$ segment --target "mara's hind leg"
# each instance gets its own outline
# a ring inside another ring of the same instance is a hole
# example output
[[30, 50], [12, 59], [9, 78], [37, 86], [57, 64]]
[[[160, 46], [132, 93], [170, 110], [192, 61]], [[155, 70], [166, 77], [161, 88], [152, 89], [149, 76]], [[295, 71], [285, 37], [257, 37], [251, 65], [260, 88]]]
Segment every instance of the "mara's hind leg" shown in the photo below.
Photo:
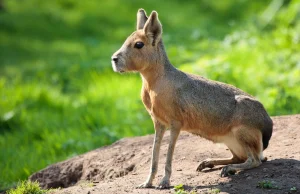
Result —
[[230, 150], [233, 156], [230, 158], [221, 158], [211, 159], [207, 159], [201, 162], [197, 168], [197, 171], [200, 171], [206, 168], [212, 168], [216, 165], [225, 165], [239, 163], [245, 162], [239, 158], [238, 157], [230, 148]]
[[249, 151], [247, 160], [243, 163], [237, 164], [230, 164], [224, 167], [223, 168], [221, 172], [221, 177], [224, 177], [234, 173], [239, 170], [244, 170], [253, 168], [259, 166], [262, 162], [259, 157], [255, 156], [252, 151]]
[[224, 167], [221, 172], [221, 176], [227, 176], [239, 170], [243, 170], [250, 169], [256, 167], [260, 165], [264, 159], [263, 155], [262, 154], [263, 149], [262, 142], [262, 135], [260, 131], [256, 129], [254, 129], [248, 128], [244, 126], [242, 127], [233, 129], [234, 136], [239, 144], [243, 151], [243, 153], [239, 153], [243, 156], [247, 158], [244, 163], [236, 164], [230, 164]]

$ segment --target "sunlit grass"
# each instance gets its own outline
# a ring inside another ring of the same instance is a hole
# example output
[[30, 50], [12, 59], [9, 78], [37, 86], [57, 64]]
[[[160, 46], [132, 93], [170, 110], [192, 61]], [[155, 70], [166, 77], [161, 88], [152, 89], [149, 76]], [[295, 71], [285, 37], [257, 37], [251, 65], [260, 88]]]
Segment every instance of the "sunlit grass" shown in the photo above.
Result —
[[[0, 156], [6, 162], [1, 164], [1, 179], [9, 182], [15, 180], [11, 177], [16, 177], [23, 179], [27, 177], [34, 171], [52, 163], [53, 161], [62, 159], [76, 155], [88, 150], [108, 144], [122, 137], [145, 134], [152, 132], [152, 127], [147, 114], [139, 98], [139, 94], [141, 82], [139, 76], [124, 76], [116, 74], [104, 74], [107, 76], [94, 72], [90, 74], [90, 81], [86, 83], [81, 92], [71, 95], [67, 95], [62, 92], [60, 88], [50, 87], [41, 83], [29, 83], [25, 84], [17, 83], [12, 87], [1, 87], [2, 100], [6, 97], [7, 101], [1, 101], [4, 107], [1, 128], [2, 132], [0, 138]], [[12, 104], [15, 106], [5, 106], [5, 104]]]
[[6, 194], [47, 194], [45, 193], [50, 194], [55, 192], [55, 189], [45, 190], [46, 189], [41, 189], [39, 183], [37, 182], [26, 181], [22, 181], [18, 183], [16, 188], [11, 189], [6, 192]]

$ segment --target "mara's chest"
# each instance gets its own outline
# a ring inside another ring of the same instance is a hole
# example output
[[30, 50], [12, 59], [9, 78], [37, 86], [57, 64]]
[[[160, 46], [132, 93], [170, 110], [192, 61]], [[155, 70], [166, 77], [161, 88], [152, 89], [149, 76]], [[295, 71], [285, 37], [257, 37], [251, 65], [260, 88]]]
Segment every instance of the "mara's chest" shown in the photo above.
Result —
[[157, 120], [166, 125], [169, 125], [173, 116], [172, 113], [173, 106], [172, 99], [171, 97], [164, 93], [160, 93], [153, 91], [142, 90], [141, 96], [143, 102], [146, 109], [153, 118]]

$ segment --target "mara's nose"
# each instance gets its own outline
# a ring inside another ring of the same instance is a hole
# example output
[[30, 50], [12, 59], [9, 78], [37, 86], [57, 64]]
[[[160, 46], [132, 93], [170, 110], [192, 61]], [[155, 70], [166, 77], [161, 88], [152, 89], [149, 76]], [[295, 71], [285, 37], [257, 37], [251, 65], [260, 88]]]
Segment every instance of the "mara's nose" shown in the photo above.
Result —
[[116, 64], [118, 61], [118, 57], [114, 56], [112, 58], [112, 62], [113, 60]]

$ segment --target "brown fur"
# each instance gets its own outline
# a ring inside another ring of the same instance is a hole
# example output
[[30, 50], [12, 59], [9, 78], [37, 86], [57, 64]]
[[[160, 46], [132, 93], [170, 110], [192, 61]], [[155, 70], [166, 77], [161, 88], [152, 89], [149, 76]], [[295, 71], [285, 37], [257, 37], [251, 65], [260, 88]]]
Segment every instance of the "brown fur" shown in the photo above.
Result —
[[[168, 128], [171, 132], [170, 142], [168, 151], [164, 177], [158, 188], [164, 188], [169, 187], [169, 181], [171, 174], [172, 159], [176, 141], [181, 130], [184, 130], [218, 143], [223, 143], [227, 145], [233, 154], [233, 158], [227, 159], [204, 160], [198, 167], [197, 171], [207, 167], [211, 168], [215, 165], [224, 165], [229, 164], [221, 171], [221, 176], [227, 176], [229, 172], [239, 170], [252, 168], [258, 166], [263, 158], [262, 152], [267, 146], [272, 133], [272, 121], [265, 110], [262, 104], [248, 94], [233, 86], [218, 82], [206, 79], [202, 77], [182, 72], [171, 65], [166, 54], [161, 37], [162, 33], [162, 26], [158, 19], [158, 15], [154, 10], [148, 18], [144, 10], [138, 10], [137, 29], [131, 36], [129, 36], [121, 48], [113, 55], [112, 59], [113, 69], [117, 72], [124, 72], [135, 71], [140, 73], [142, 78], [143, 84], [141, 95], [142, 100], [153, 121], [156, 132], [153, 149], [151, 169], [148, 179], [140, 187], [150, 187], [157, 171], [159, 149], [164, 131]], [[134, 48], [137, 42], [145, 43], [142, 48]]]

